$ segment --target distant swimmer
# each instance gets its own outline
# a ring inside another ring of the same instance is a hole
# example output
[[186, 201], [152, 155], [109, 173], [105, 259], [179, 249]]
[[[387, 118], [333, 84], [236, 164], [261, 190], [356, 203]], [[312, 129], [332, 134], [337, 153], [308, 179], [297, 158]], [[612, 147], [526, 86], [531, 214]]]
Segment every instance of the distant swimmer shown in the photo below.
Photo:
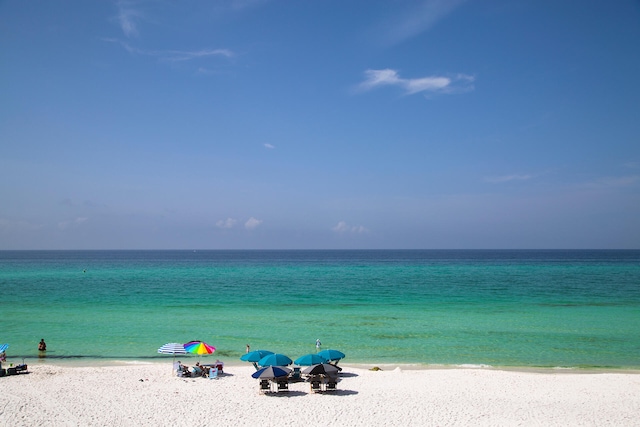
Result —
[[46, 351], [46, 344], [44, 340], [45, 339], [41, 339], [41, 340], [38, 345], [38, 350], [41, 351]]

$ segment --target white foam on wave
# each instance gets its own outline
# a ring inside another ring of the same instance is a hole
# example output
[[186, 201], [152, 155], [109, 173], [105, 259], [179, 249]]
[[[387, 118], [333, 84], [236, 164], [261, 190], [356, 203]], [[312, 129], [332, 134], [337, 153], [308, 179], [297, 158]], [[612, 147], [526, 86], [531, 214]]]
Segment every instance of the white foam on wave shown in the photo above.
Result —
[[493, 368], [493, 366], [492, 365], [482, 364], [460, 364], [456, 365], [453, 366], [460, 368], [478, 369], [482, 369]]

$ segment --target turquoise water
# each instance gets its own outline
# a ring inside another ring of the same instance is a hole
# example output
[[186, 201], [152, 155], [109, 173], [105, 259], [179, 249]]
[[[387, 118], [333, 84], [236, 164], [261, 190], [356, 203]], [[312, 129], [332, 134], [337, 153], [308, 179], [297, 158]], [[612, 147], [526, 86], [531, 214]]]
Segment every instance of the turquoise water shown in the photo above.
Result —
[[411, 363], [444, 365], [477, 364], [520, 367], [581, 367], [640, 368], [640, 251], [0, 251], [0, 342], [9, 342], [9, 357], [38, 358], [37, 343], [43, 337], [48, 343], [47, 360], [151, 360], [162, 357], [155, 352], [165, 342], [205, 341], [217, 347], [215, 357], [235, 362], [249, 343], [253, 350], [263, 348], [297, 357], [315, 350], [315, 340], [320, 337], [324, 348], [336, 348], [347, 354], [346, 363]]

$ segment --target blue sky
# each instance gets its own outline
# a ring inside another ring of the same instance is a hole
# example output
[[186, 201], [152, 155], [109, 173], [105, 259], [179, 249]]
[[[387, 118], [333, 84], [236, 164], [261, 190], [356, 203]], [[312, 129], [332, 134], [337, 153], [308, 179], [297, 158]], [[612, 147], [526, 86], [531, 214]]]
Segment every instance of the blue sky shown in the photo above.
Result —
[[350, 0], [28, 1], [0, 1], [0, 249], [179, 249], [450, 248], [640, 248], [640, 5], [639, 1], [529, 0]]

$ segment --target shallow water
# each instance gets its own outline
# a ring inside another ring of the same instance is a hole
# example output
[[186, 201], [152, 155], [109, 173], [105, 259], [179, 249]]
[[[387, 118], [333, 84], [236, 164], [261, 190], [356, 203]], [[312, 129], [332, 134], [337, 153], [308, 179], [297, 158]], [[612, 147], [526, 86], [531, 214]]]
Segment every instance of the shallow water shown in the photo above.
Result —
[[335, 348], [345, 352], [350, 363], [408, 363], [450, 365], [464, 364], [527, 367], [587, 367], [640, 368], [640, 251], [380, 251], [0, 251], [0, 279], [2, 328], [0, 342], [9, 342], [9, 357], [35, 359], [40, 338], [47, 340], [46, 360], [153, 360], [162, 357], [155, 352], [163, 343], [204, 340], [218, 348], [213, 358], [237, 360], [249, 342], [252, 349], [263, 348], [297, 357], [315, 350], [315, 340], [320, 337], [324, 348]]

